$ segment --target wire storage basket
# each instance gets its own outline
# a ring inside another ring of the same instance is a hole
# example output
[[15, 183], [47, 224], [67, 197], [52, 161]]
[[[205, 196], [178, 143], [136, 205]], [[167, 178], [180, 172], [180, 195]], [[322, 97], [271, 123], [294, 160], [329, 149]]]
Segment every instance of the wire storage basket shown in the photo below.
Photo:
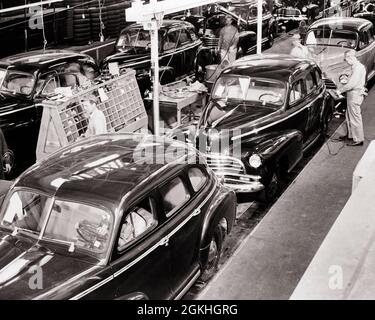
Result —
[[84, 109], [82, 103], [88, 96], [93, 95], [97, 97], [97, 108], [103, 112], [105, 116], [108, 132], [135, 132], [148, 127], [148, 118], [136, 79], [134, 70], [127, 70], [127, 72], [117, 77], [93, 86], [89, 89], [80, 91], [72, 96], [51, 100], [53, 99], [42, 101], [43, 112], [37, 147], [36, 154], [38, 160], [59, 149], [80, 139], [87, 129], [88, 125], [88, 120]]

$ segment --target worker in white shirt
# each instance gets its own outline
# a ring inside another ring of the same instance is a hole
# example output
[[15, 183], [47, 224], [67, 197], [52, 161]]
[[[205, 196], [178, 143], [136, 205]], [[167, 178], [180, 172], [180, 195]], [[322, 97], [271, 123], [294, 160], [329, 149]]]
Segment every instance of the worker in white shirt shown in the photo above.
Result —
[[349, 146], [362, 146], [364, 139], [363, 122], [362, 124], [361, 108], [364, 98], [367, 94], [367, 91], [365, 87], [366, 81], [366, 68], [358, 60], [355, 55], [355, 50], [349, 50], [345, 52], [345, 60], [351, 67], [352, 71], [347, 83], [337, 90], [339, 94], [346, 92], [347, 96], [346, 124], [347, 134], [338, 138], [343, 141], [349, 140], [347, 144]]
[[88, 118], [88, 125], [87, 130], [84, 135], [86, 137], [100, 134], [107, 133], [107, 127], [106, 120], [105, 116], [103, 112], [97, 108], [97, 99], [94, 95], [90, 95], [88, 98], [83, 101], [82, 102], [83, 107], [87, 114]]
[[231, 15], [226, 15], [225, 20], [225, 25], [220, 31], [218, 46], [219, 52], [220, 52], [221, 62], [223, 65], [226, 61], [228, 65], [232, 63], [236, 60], [237, 51], [237, 47], [239, 40], [239, 33], [237, 28], [233, 24], [233, 19]]
[[300, 36], [297, 34], [296, 33], [293, 37], [292, 42], [292, 49], [290, 53], [290, 55], [291, 55], [297, 58], [305, 59], [309, 59], [310, 57], [309, 51], [308, 48], [301, 43]]

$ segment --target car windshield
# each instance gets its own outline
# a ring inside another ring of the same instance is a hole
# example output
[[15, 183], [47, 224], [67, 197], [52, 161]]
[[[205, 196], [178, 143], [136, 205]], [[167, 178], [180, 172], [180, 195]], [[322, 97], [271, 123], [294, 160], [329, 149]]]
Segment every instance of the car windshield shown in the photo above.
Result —
[[331, 46], [335, 46], [355, 49], [357, 46], [358, 38], [356, 33], [351, 31], [343, 30], [333, 30], [329, 28], [323, 28], [319, 29], [315, 29], [308, 32], [306, 40], [306, 45], [314, 45]]
[[279, 81], [262, 78], [254, 78], [238, 76], [223, 76], [217, 80], [212, 95], [212, 99], [238, 100], [242, 102], [254, 102], [265, 106], [280, 107], [284, 104], [286, 92], [285, 84]]
[[35, 78], [32, 74], [24, 72], [11, 69], [6, 70], [2, 69], [0, 72], [0, 91], [6, 92], [10, 92], [14, 94], [30, 95], [32, 93], [35, 83]]
[[108, 247], [113, 221], [111, 214], [104, 210], [94, 206], [65, 200], [57, 199], [47, 196], [35, 191], [17, 190], [11, 195], [5, 209], [0, 216], [0, 226], [12, 231], [27, 233], [51, 242], [67, 244], [70, 251], [81, 249], [100, 259], [105, 257]]
[[[151, 46], [151, 43], [150, 32], [146, 30], [140, 29], [129, 29], [122, 33], [119, 38], [117, 42], [117, 47], [122, 49], [129, 48], [141, 48], [145, 49], [150, 50]], [[161, 32], [159, 32], [159, 49], [160, 47], [162, 35]]]

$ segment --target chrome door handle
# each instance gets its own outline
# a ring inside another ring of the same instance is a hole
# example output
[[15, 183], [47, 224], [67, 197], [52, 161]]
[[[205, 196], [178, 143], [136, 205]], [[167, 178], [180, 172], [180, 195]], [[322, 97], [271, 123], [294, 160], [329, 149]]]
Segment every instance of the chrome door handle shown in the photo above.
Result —
[[197, 210], [194, 210], [192, 215], [193, 217], [198, 215], [202, 212], [201, 211], [200, 209], [195, 209]]
[[169, 239], [170, 238], [166, 237], [162, 239], [159, 245], [162, 246], [168, 246], [169, 244]]

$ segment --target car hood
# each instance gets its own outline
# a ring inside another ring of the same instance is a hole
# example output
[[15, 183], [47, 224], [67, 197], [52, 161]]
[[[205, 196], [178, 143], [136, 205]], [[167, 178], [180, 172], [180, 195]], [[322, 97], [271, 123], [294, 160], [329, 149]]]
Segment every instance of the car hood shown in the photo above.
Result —
[[117, 62], [122, 65], [130, 65], [141, 62], [146, 61], [151, 59], [151, 55], [150, 50], [146, 50], [141, 48], [125, 48], [109, 56], [103, 61], [104, 65], [108, 64], [110, 62]]
[[343, 73], [347, 73], [350, 68], [349, 64], [344, 61], [344, 55], [348, 48], [337, 47], [333, 46], [309, 46], [308, 47], [313, 59], [318, 65], [321, 69], [325, 77], [330, 79], [337, 83], [339, 76]]
[[[0, 299], [34, 299], [42, 295], [46, 299], [52, 299], [61, 294], [63, 290], [53, 292], [53, 289], [61, 285], [69, 286], [67, 282], [69, 279], [92, 269], [94, 265], [81, 259], [70, 257], [68, 253], [64, 255], [46, 247], [35, 244], [35, 240], [28, 239], [20, 234], [13, 236], [0, 231]], [[79, 277], [75, 279], [75, 283], [79, 284]], [[35, 285], [42, 285], [39, 288]], [[67, 289], [64, 293], [68, 293]], [[38, 275], [40, 277], [37, 281]]]
[[226, 106], [224, 102], [218, 101], [211, 101], [207, 106], [199, 122], [198, 128], [205, 129], [228, 130], [232, 130], [237, 129], [244, 130], [247, 128], [255, 127], [263, 123], [272, 117], [272, 114], [279, 112], [277, 110], [266, 106], [241, 104], [232, 104]]

